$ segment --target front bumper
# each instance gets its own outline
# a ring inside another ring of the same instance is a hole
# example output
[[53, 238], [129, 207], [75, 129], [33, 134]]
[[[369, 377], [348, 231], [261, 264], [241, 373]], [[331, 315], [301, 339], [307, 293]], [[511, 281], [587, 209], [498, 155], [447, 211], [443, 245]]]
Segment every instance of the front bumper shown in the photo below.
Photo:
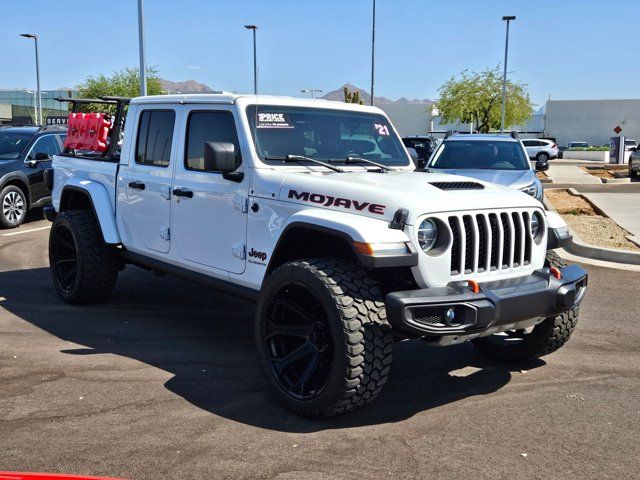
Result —
[[466, 282], [455, 282], [446, 287], [394, 292], [387, 295], [385, 302], [388, 319], [393, 328], [410, 336], [426, 336], [430, 337], [478, 335], [485, 333], [493, 333], [521, 326], [532, 319], [540, 319], [556, 315], [577, 306], [582, 300], [586, 291], [588, 274], [577, 264], [559, 269], [561, 278], [557, 279], [549, 269], [545, 268], [534, 271], [530, 276], [483, 283], [478, 293], [473, 293]]

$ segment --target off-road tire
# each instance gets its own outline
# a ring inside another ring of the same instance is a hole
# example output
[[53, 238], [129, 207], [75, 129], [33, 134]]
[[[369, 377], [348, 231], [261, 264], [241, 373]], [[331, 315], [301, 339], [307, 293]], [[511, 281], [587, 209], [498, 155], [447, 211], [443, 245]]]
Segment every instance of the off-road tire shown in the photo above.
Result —
[[[25, 193], [17, 185], [8, 185], [0, 190], [0, 227], [5, 228], [15, 228], [22, 224], [26, 218], [28, 211], [28, 202]], [[5, 215], [5, 209], [19, 208], [13, 204], [17, 201], [21, 208], [18, 215], [17, 211], [11, 212], [8, 209]], [[16, 213], [17, 218], [13, 218], [13, 213]]]
[[[375, 282], [364, 270], [355, 264], [335, 259], [304, 259], [286, 263], [276, 269], [265, 281], [258, 306], [255, 335], [260, 361], [271, 388], [279, 402], [292, 412], [305, 417], [322, 417], [344, 413], [373, 401], [380, 392], [388, 377], [392, 358], [392, 340], [391, 328], [387, 321], [383, 296]], [[298, 399], [287, 393], [270, 367], [269, 350], [266, 335], [270, 305], [281, 290], [291, 283], [300, 285], [309, 290], [325, 311], [330, 335], [332, 361], [324, 388], [313, 398], [305, 400]]]
[[[499, 360], [511, 363], [522, 363], [553, 353], [568, 341], [578, 323], [579, 309], [576, 308], [548, 318], [534, 327], [532, 332], [526, 334], [522, 340], [518, 343], [510, 345], [499, 344], [494, 342], [492, 336], [476, 338], [472, 342], [482, 353]], [[552, 267], [561, 268], [567, 265], [554, 251], [548, 250], [546, 256], [545, 267]]]
[[[122, 262], [118, 257], [113, 247], [104, 243], [101, 231], [93, 212], [84, 210], [72, 210], [59, 213], [52, 225], [49, 241], [49, 251], [50, 269], [54, 286], [60, 296], [66, 303], [75, 304], [91, 303], [107, 298], [112, 292], [116, 284], [118, 272], [122, 267]], [[67, 232], [69, 232], [76, 252], [76, 265], [75, 280], [70, 288], [64, 288], [56, 265], [60, 260], [58, 253], [62, 246], [66, 246], [70, 240]], [[63, 237], [63, 231], [67, 238]]]

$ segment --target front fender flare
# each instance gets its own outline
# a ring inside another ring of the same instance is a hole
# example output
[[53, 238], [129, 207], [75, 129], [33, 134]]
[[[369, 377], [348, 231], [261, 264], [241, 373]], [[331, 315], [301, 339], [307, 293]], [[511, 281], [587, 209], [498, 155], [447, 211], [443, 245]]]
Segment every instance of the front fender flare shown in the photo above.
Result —
[[[333, 211], [314, 209], [309, 209], [298, 212], [290, 216], [282, 228], [280, 237], [275, 247], [274, 252], [278, 250], [281, 240], [286, 237], [287, 230], [299, 227], [329, 233], [342, 238], [349, 244], [361, 264], [368, 268], [416, 266], [418, 262], [418, 256], [409, 239], [404, 231], [389, 228], [388, 222], [368, 217]], [[409, 253], [402, 255], [396, 255], [374, 256], [362, 254], [356, 251], [353, 242], [370, 243], [404, 243], [408, 245]], [[268, 271], [272, 268], [270, 264]]]
[[100, 227], [105, 243], [110, 244], [120, 244], [121, 242], [116, 223], [115, 215], [108, 192], [102, 184], [88, 180], [78, 180], [70, 179], [65, 185], [62, 190], [60, 199], [64, 198], [65, 191], [78, 191], [88, 196], [92, 209]]

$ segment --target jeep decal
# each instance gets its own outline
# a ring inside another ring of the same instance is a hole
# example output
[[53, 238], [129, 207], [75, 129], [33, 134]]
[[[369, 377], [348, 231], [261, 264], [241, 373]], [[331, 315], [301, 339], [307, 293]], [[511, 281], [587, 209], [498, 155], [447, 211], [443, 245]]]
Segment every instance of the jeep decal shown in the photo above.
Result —
[[348, 209], [354, 208], [358, 211], [362, 211], [366, 209], [371, 213], [383, 215], [386, 207], [385, 205], [375, 204], [355, 200], [308, 192], [298, 192], [294, 190], [289, 190], [288, 198], [295, 199], [318, 204], [326, 207], [330, 206], [341, 207]]

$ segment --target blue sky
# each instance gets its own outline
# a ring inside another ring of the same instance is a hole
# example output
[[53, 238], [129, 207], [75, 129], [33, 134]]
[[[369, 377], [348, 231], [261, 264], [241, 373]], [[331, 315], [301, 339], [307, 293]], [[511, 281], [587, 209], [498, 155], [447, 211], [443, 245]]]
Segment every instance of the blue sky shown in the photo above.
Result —
[[[526, 82], [535, 104], [542, 105], [549, 95], [556, 99], [640, 98], [640, 2], [636, 0], [601, 1], [495, 0], [476, 1], [460, 0], [377, 0], [376, 71], [376, 94], [390, 97], [435, 98], [442, 82], [465, 69], [480, 70], [501, 63], [504, 45], [504, 25], [501, 15], [518, 15], [511, 28], [509, 66], [511, 78]], [[370, 74], [371, 0], [209, 0], [145, 0], [147, 63], [158, 67], [162, 77], [172, 80], [195, 79], [217, 89], [244, 92], [252, 91], [252, 47], [250, 33], [242, 25], [252, 23], [258, 25], [259, 90], [263, 93], [299, 96], [302, 88], [334, 89], [348, 81], [368, 90]], [[26, 31], [40, 34], [41, 78], [43, 89], [76, 85], [88, 76], [138, 65], [137, 0], [111, 0], [104, 2], [77, 0], [4, 0], [0, 7], [4, 24], [0, 34], [0, 88], [34, 88], [35, 78], [32, 42], [17, 35]]]

